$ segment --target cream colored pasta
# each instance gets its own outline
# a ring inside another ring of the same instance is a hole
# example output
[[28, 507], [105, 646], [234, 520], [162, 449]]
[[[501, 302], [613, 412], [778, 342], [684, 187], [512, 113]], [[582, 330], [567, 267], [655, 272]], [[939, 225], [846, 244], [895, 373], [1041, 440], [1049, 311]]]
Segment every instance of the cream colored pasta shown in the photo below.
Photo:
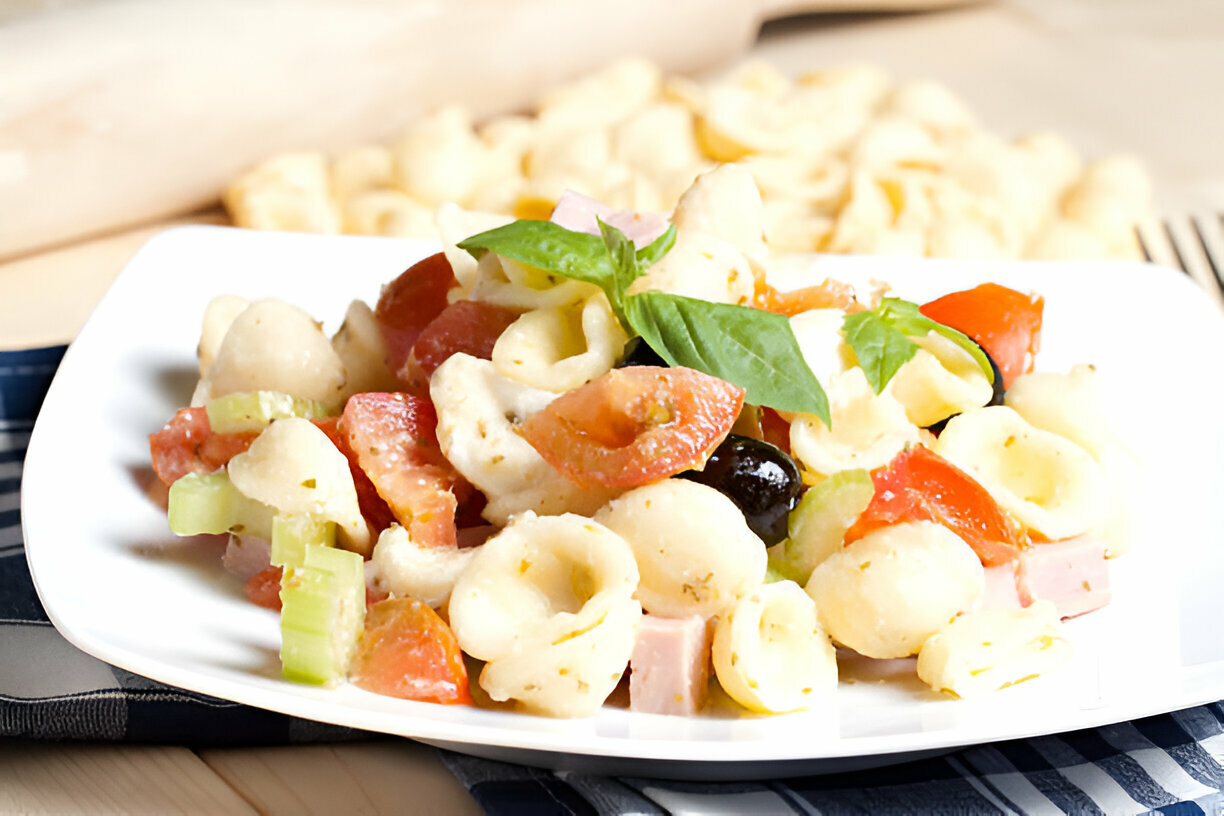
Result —
[[729, 696], [750, 710], [765, 713], [781, 713], [809, 708], [830, 698], [837, 686], [836, 654], [830, 639], [819, 624], [814, 603], [801, 587], [790, 580], [761, 585], [739, 600], [717, 620], [712, 649], [713, 666], [720, 684]]
[[984, 569], [977, 555], [960, 537], [943, 526], [929, 522], [912, 522], [883, 527], [851, 543], [816, 566], [805, 589], [815, 602], [821, 624], [834, 640], [870, 658], [903, 658], [918, 652], [924, 642], [958, 614], [970, 610], [985, 589]]
[[790, 426], [790, 443], [792, 452], [805, 470], [822, 475], [830, 475], [839, 471], [856, 468], [870, 469], [887, 464], [899, 451], [919, 440], [919, 429], [907, 419], [904, 408], [887, 389], [879, 395], [874, 393], [861, 368], [854, 367], [826, 381], [824, 385], [829, 399], [831, 427], [813, 415], [797, 415]]
[[432, 113], [409, 128], [394, 147], [395, 177], [398, 188], [425, 205], [434, 206], [447, 202], [462, 202], [467, 200], [483, 175], [486, 149], [475, 133], [469, 112], [460, 106], [449, 105]]
[[1100, 466], [1086, 450], [1067, 439], [1029, 424], [1014, 410], [1005, 406], [994, 406], [967, 412], [949, 420], [935, 444], [936, 452], [970, 474], [985, 486], [1000, 505], [1028, 528], [1050, 539], [1068, 538], [1094, 529], [1102, 520], [1107, 496], [1105, 479]]
[[274, 421], [253, 441], [248, 450], [233, 457], [227, 465], [229, 477], [236, 488], [246, 496], [273, 507], [280, 513], [291, 515], [308, 515], [335, 523], [340, 541], [349, 549], [368, 556], [372, 544], [369, 530], [358, 505], [356, 490], [348, 460], [322, 431], [308, 420], [293, 417]]
[[477, 265], [470, 292], [470, 298], [493, 304], [521, 310], [560, 307], [570, 305], [591, 297], [601, 291], [594, 284], [558, 276], [512, 259], [486, 253]]
[[343, 398], [346, 375], [342, 361], [316, 322], [302, 310], [282, 301], [270, 299], [254, 302], [234, 318], [221, 343], [205, 380], [207, 384], [196, 392], [209, 399], [233, 393], [261, 390], [278, 391], [317, 401], [332, 409], [338, 408]]
[[847, 370], [854, 364], [853, 352], [844, 341], [842, 330], [845, 313], [839, 308], [810, 309], [790, 318], [790, 327], [806, 363], [821, 384], [831, 383], [833, 379]]
[[332, 196], [327, 158], [322, 153], [286, 153], [268, 159], [239, 179], [224, 192], [223, 202], [237, 224], [257, 229], [287, 230], [331, 234], [341, 232], [340, 212]]
[[392, 595], [413, 597], [434, 608], [439, 608], [445, 605], [460, 574], [474, 555], [479, 551], [478, 547], [461, 548], [430, 545], [412, 540], [407, 529], [394, 523], [380, 534], [373, 549], [370, 562], [373, 566], [372, 584], [376, 588]]
[[629, 292], [633, 294], [649, 290], [661, 291], [715, 302], [748, 305], [754, 293], [755, 281], [750, 261], [728, 241], [706, 232], [688, 230], [677, 234], [676, 242], [670, 252], [630, 285]]
[[478, 262], [472, 255], [456, 246], [461, 241], [478, 233], [508, 224], [513, 218], [505, 215], [467, 210], [454, 203], [446, 203], [439, 206], [435, 213], [435, 219], [444, 254], [451, 266], [457, 282], [456, 297], [468, 297], [478, 275]]
[[380, 145], [368, 145], [350, 150], [337, 157], [331, 164], [330, 173], [331, 190], [336, 199], [344, 205], [355, 196], [363, 193], [387, 190], [394, 183], [395, 165], [394, 157], [389, 149]]
[[887, 386], [887, 390], [901, 403], [910, 422], [919, 427], [927, 427], [954, 414], [986, 405], [992, 397], [993, 389], [983, 370], [968, 352], [951, 340], [936, 332], [930, 332], [926, 336], [913, 339], [920, 347], [915, 356], [901, 366]]
[[370, 190], [355, 194], [344, 202], [345, 232], [352, 234], [430, 239], [436, 237], [437, 231], [434, 209], [397, 190]]
[[437, 435], [442, 452], [460, 473], [485, 494], [489, 502], [482, 514], [492, 523], [503, 526], [512, 516], [530, 510], [545, 516], [568, 511], [584, 514], [593, 513], [618, 491], [600, 487], [584, 488], [560, 474], [514, 429], [517, 422], [546, 406], [557, 395], [501, 376], [494, 369], [491, 362], [456, 353], [440, 366], [430, 379], [430, 394], [439, 416]]
[[923, 644], [917, 659], [917, 675], [936, 691], [946, 691], [963, 698], [972, 698], [1056, 671], [1070, 659], [1072, 646], [1063, 634], [1057, 610], [1051, 601], [1041, 600], [1023, 609], [974, 610], [962, 614], [943, 627]]
[[585, 716], [594, 712], [616, 685], [628, 662], [642, 608], [632, 597], [639, 577], [631, 549], [620, 536], [587, 518], [570, 514], [542, 517], [526, 513], [482, 545], [456, 581], [448, 608], [450, 623], [463, 650], [475, 658], [487, 661], [479, 682], [494, 700], [516, 699], [532, 711], [557, 716]]
[[214, 361], [226, 334], [236, 317], [250, 305], [250, 301], [240, 296], [232, 294], [223, 294], [210, 301], [205, 310], [197, 352], [200, 376], [205, 378]]
[[387, 349], [381, 329], [371, 308], [363, 301], [355, 300], [350, 303], [341, 326], [332, 339], [332, 346], [340, 360], [346, 374], [346, 379], [343, 394], [345, 398], [355, 393], [379, 391], [396, 391], [401, 387], [386, 364]]
[[507, 328], [497, 340], [492, 353], [492, 365], [499, 374], [537, 388], [558, 393], [574, 389], [609, 371], [619, 357], [628, 338], [601, 291], [577, 305], [534, 310], [523, 315]]
[[632, 489], [595, 513], [595, 519], [622, 536], [632, 548], [642, 578], [636, 595], [647, 612], [673, 618], [695, 614], [711, 617], [760, 584], [764, 579], [767, 555], [762, 541], [748, 528], [742, 512], [724, 494], [704, 485], [684, 479], [670, 479]]
[[698, 177], [684, 193], [677, 204], [672, 216], [672, 222], [679, 232], [700, 232], [716, 236], [728, 242], [759, 268], [763, 269], [767, 254], [764, 232], [764, 216], [760, 193], [750, 172], [742, 166], [730, 164], [721, 166]]

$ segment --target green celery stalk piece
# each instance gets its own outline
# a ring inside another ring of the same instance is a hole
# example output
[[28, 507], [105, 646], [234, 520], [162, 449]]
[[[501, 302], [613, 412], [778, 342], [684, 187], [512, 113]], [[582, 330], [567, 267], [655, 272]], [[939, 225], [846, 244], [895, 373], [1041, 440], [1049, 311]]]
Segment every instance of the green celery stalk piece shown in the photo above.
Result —
[[323, 520], [315, 516], [299, 514], [277, 514], [271, 521], [271, 564], [275, 566], [292, 567], [301, 567], [305, 562], [305, 555], [310, 546], [330, 548], [335, 546], [335, 523]]
[[285, 568], [280, 593], [282, 608], [280, 622], [282, 641], [281, 653], [282, 673], [286, 679], [312, 685], [333, 685], [344, 678], [357, 648], [364, 625], [365, 603], [364, 561], [360, 555], [345, 550], [310, 544], [303, 552], [303, 565]]
[[869, 473], [863, 469], [851, 469], [838, 472], [806, 491], [798, 505], [788, 516], [788, 538], [769, 549], [769, 566], [771, 574], [805, 585], [816, 566], [840, 547], [845, 534], [867, 507], [874, 495], [874, 486]]
[[180, 536], [231, 533], [253, 535], [268, 539], [272, 533], [274, 508], [249, 498], [236, 489], [223, 469], [210, 474], [185, 474], [170, 486], [168, 498], [168, 520], [171, 531]]
[[213, 399], [206, 404], [206, 410], [212, 431], [218, 433], [235, 433], [261, 430], [276, 419], [291, 417], [314, 419], [329, 416], [329, 411], [320, 402], [279, 392], [262, 390], [229, 394]]

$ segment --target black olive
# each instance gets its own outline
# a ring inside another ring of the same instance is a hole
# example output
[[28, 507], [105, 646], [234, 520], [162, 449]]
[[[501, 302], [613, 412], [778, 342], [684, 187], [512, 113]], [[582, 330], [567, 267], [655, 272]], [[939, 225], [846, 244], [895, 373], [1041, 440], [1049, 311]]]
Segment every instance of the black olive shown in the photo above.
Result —
[[623, 348], [621, 358], [615, 367], [646, 366], [668, 367], [668, 363], [642, 338], [638, 336], [630, 339]]
[[750, 529], [769, 546], [786, 538], [788, 514], [798, 503], [802, 489], [800, 473], [793, 459], [779, 448], [766, 442], [743, 436], [729, 435], [715, 450], [701, 471], [685, 471], [678, 476], [714, 487], [732, 500], [742, 511]]
[[[995, 361], [986, 350], [978, 345], [989, 364], [993, 375], [992, 390], [992, 396], [987, 405], [996, 406], [1004, 404], [1005, 392], [1002, 375]], [[937, 436], [941, 433], [951, 416], [930, 425], [927, 429]]]

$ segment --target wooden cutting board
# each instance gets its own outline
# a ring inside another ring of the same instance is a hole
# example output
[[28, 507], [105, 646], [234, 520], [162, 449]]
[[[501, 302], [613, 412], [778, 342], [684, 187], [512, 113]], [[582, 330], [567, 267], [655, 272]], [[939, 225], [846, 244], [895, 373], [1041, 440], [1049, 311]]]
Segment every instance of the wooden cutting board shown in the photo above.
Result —
[[185, 0], [169, 3], [158, 0], [57, 1], [38, 11], [0, 22], [0, 261], [61, 243], [191, 212], [213, 204], [226, 183], [268, 155], [293, 149], [334, 150], [391, 138], [423, 112], [445, 102], [460, 101], [481, 115], [525, 107], [544, 90], [630, 53], [647, 56], [670, 72], [694, 72], [724, 63], [749, 47], [764, 20], [801, 12], [947, 5], [949, 1], [875, 0], [618, 0], [609, 3], [566, 0], [276, 0]]

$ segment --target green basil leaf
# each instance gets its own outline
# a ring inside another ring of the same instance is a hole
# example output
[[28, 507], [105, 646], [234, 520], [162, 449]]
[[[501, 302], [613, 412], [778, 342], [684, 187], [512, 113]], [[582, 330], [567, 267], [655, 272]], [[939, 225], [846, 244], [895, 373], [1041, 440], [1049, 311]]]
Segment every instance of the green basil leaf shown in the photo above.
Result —
[[675, 244], [677, 233], [674, 224], [669, 224], [665, 232], [649, 245], [637, 251], [636, 255], [639, 267], [643, 272], [663, 258]]
[[935, 331], [955, 343], [969, 353], [984, 373], [988, 382], [993, 384], [994, 374], [988, 359], [978, 344], [962, 332], [931, 319], [921, 313], [917, 304], [897, 298], [884, 298], [881, 303], [880, 311], [884, 319], [908, 337], [924, 336], [931, 331]]
[[520, 220], [477, 234], [460, 242], [456, 245], [478, 259], [487, 251], [569, 278], [596, 284], [603, 290], [615, 307], [619, 299], [616, 285], [617, 273], [604, 241], [600, 236], [568, 230], [552, 222], [532, 220]]
[[634, 244], [618, 229], [596, 218], [602, 239], [612, 263], [615, 297], [609, 296], [609, 301], [622, 322], [626, 322], [620, 308], [626, 291], [631, 284], [643, 272], [639, 267]]
[[655, 291], [647, 291], [626, 297], [625, 312], [632, 329], [670, 364], [692, 368], [725, 380], [745, 389], [747, 402], [784, 411], [813, 414], [829, 426], [830, 416], [826, 394], [806, 363], [786, 317], [752, 308], [712, 302]]
[[843, 320], [843, 333], [875, 393], [879, 394], [904, 363], [913, 357], [918, 350], [918, 346], [876, 311], [863, 311], [847, 315]]

